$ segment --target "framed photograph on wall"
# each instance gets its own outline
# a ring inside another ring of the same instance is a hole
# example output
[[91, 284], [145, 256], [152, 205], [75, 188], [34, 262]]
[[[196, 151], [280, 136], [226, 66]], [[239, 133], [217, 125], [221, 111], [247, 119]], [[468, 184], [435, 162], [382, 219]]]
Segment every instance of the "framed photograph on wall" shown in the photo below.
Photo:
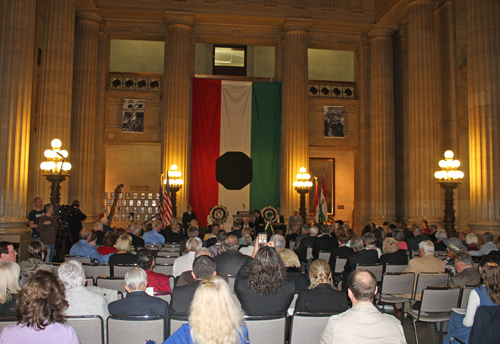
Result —
[[132, 211], [135, 215], [137, 212], [137, 207], [133, 207]]
[[153, 199], [153, 193], [148, 193], [148, 198], [149, 200]]
[[123, 208], [122, 207], [118, 207], [118, 211], [116, 212], [121, 213], [123, 212]]
[[126, 221], [126, 214], [121, 214], [121, 221]]
[[118, 195], [118, 199], [123, 199], [123, 193], [121, 193]]
[[153, 208], [152, 207], [148, 207], [148, 213], [152, 214], [153, 212]]
[[111, 194], [110, 198], [113, 199], [115, 198], [115, 192], [111, 192], [110, 196]]
[[105, 215], [108, 211], [108, 207], [104, 207], [103, 213], [105, 213]]
[[149, 200], [145, 200], [144, 202], [144, 206], [148, 207], [149, 205]]
[[141, 193], [141, 198], [142, 200], [146, 199], [146, 194], [145, 193]]
[[138, 193], [133, 193], [133, 199], [136, 200], [138, 199]]
[[[322, 186], [323, 178], [325, 179], [326, 195], [328, 211], [328, 214], [334, 216], [335, 214], [335, 159], [321, 158], [309, 158], [309, 172], [311, 176], [317, 178], [318, 186], [318, 191], [320, 191]], [[313, 180], [313, 186], [309, 194], [309, 204], [308, 209], [310, 214], [315, 214], [315, 209], [314, 204], [316, 195], [315, 186]]]
[[156, 200], [152, 200], [151, 203], [152, 206], [155, 207], [157, 206], [157, 204]]
[[127, 200], [122, 200], [121, 204], [123, 205], [121, 206], [126, 206], [127, 202]]
[[324, 106], [324, 137], [340, 138], [344, 138], [344, 114], [345, 110], [343, 106]]
[[112, 202], [110, 199], [106, 201], [106, 205], [109, 206], [113, 205], [112, 204]]
[[137, 214], [136, 216], [136, 220], [139, 221], [141, 221], [141, 214]]
[[134, 206], [134, 200], [129, 200], [129, 206]]
[[113, 218], [114, 221], [119, 221], [119, 215], [117, 214], [115, 214]]
[[126, 200], [127, 199], [130, 199], [130, 192], [127, 192], [125, 195]]
[[156, 199], [159, 200], [160, 198], [160, 194], [158, 193], [156, 193]]
[[148, 214], [145, 214], [144, 217], [144, 221], [147, 221], [149, 218]]
[[128, 213], [126, 214], [130, 213], [130, 207], [125, 207], [125, 213]]
[[137, 200], [137, 205], [139, 208], [142, 204], [142, 201], [141, 200]]
[[141, 214], [144, 214], [145, 212], [145, 207], [141, 207], [140, 210]]
[[104, 198], [107, 199], [108, 197], [108, 192], [105, 192], [104, 195], [105, 195]]

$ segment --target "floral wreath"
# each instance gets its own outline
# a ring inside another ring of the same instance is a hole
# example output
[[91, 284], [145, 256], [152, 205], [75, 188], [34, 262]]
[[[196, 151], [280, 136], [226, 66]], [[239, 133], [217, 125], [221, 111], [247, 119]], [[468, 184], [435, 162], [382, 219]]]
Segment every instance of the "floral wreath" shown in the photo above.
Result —
[[270, 206], [265, 206], [261, 211], [262, 216], [266, 222], [276, 222], [278, 218], [278, 213], [276, 209], [274, 207]]
[[212, 207], [210, 211], [210, 215], [212, 219], [220, 223], [221, 224], [225, 223], [227, 219], [229, 214], [227, 209], [225, 206], [221, 205], [217, 205], [213, 207]]

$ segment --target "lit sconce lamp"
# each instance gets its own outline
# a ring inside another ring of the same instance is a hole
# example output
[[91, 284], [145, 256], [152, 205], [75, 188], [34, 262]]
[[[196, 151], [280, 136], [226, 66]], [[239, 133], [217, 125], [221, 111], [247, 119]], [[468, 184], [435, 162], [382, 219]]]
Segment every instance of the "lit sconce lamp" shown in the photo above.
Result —
[[51, 149], [45, 150], [44, 155], [47, 160], [41, 163], [40, 168], [42, 170], [42, 174], [51, 184], [51, 204], [59, 204], [60, 200], [60, 185], [66, 178], [70, 176], [70, 171], [72, 167], [69, 162], [65, 161], [69, 155], [66, 150], [61, 150], [62, 144], [61, 140], [57, 139], [53, 139], [51, 142]]
[[313, 184], [310, 180], [311, 178], [310, 174], [306, 173], [306, 167], [301, 167], [298, 174], [296, 176], [296, 180], [293, 184], [295, 190], [299, 193], [300, 197], [300, 202], [299, 213], [302, 218], [304, 223], [306, 223], [306, 207], [305, 196], [311, 189]]
[[172, 207], [172, 214], [175, 218], [177, 215], [176, 193], [183, 187], [184, 181], [182, 178], [182, 173], [178, 170], [177, 165], [173, 164], [171, 168], [167, 173], [168, 178], [164, 180], [164, 185], [168, 182], [171, 193]]

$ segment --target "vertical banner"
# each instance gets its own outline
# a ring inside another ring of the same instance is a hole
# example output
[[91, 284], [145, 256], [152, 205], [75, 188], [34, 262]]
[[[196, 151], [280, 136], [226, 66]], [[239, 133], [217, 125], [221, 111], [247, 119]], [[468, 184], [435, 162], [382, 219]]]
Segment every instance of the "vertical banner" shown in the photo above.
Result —
[[141, 133], [143, 132], [144, 114], [145, 108], [145, 99], [123, 99], [122, 122], [122, 132], [126, 132]]

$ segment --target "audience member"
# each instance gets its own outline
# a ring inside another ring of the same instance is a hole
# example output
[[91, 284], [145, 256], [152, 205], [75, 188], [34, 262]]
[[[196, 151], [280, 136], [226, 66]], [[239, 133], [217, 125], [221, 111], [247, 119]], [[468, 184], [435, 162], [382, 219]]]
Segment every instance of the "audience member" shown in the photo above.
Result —
[[349, 284], [348, 295], [352, 302], [353, 307], [349, 310], [341, 314], [332, 316], [329, 320], [321, 336], [319, 344], [338, 344], [351, 343], [364, 344], [387, 343], [402, 344], [406, 342], [403, 328], [398, 320], [394, 317], [390, 315], [381, 313], [373, 304], [373, 299], [377, 292], [377, 282], [375, 276], [370, 271], [363, 269], [358, 269], [351, 274], [349, 278]]
[[69, 344], [79, 344], [79, 340], [74, 330], [71, 326], [64, 324], [65, 320], [64, 312], [69, 305], [65, 298], [64, 288], [53, 273], [43, 270], [38, 270], [29, 277], [23, 289], [19, 292], [17, 301], [16, 312], [17, 324], [13, 324], [4, 328], [0, 335], [0, 343], [23, 343], [52, 344], [56, 341], [60, 343]]
[[329, 263], [330, 267], [334, 272], [335, 270], [336, 262], [336, 258], [346, 258], [355, 251], [352, 248], [347, 246], [347, 245], [349, 241], [349, 236], [345, 233], [338, 233], [337, 238], [339, 246], [332, 251], [330, 256]]
[[30, 258], [26, 261], [20, 262], [22, 281], [22, 285], [29, 276], [37, 270], [42, 269], [48, 271], [53, 272], [53, 266], [44, 262], [44, 257], [46, 253], [46, 248], [45, 244], [41, 241], [32, 241], [28, 247], [28, 251]]
[[187, 229], [187, 231], [188, 237], [184, 239], [180, 242], [180, 252], [182, 252], [182, 253], [186, 252], [187, 241], [192, 237], [198, 237], [199, 233], [199, 228], [195, 226], [189, 226]]
[[109, 316], [108, 307], [108, 302], [104, 296], [95, 292], [88, 290], [85, 286], [86, 282], [84, 269], [81, 263], [75, 260], [71, 260], [59, 266], [58, 273], [58, 279], [64, 284], [65, 290], [65, 298], [69, 305], [65, 312], [65, 315], [75, 316], [86, 315], [98, 315], [105, 319]]
[[92, 260], [96, 260], [100, 263], [107, 263], [111, 254], [105, 255], [100, 254], [95, 247], [96, 243], [96, 231], [92, 229], [85, 229], [85, 228], [80, 231], [80, 241], [71, 247], [69, 254], [70, 257], [81, 256], [88, 257]]
[[406, 251], [408, 250], [408, 246], [405, 240], [404, 234], [400, 229], [396, 229], [392, 231], [392, 236], [398, 243], [400, 250], [404, 250]]
[[1, 241], [3, 242], [0, 242], [0, 262], [7, 261], [9, 261], [16, 262], [17, 252], [14, 248], [13, 244], [9, 242], [5, 241]]
[[494, 243], [494, 238], [493, 234], [489, 232], [485, 232], [483, 235], [483, 244], [478, 251], [472, 251], [471, 250], [470, 255], [474, 257], [481, 257], [486, 255], [492, 251], [498, 251], [498, 249]]
[[150, 250], [146, 249], [142, 249], [137, 252], [137, 263], [139, 267], [146, 271], [147, 277], [148, 287], [152, 287], [154, 293], [171, 293], [170, 281], [168, 276], [164, 274], [154, 272], [153, 269], [155, 265], [155, 260], [154, 256]]
[[0, 317], [11, 317], [15, 316], [16, 296], [19, 290], [21, 290], [19, 285], [20, 269], [19, 265], [17, 263], [10, 261], [4, 261], [0, 263]]
[[[241, 230], [242, 226], [241, 222], [239, 220], [235, 220], [233, 223], [232, 230], [228, 235], [234, 235], [240, 239], [242, 238], [242, 234]], [[207, 244], [208, 246], [208, 243]]]
[[162, 229], [162, 223], [159, 221], [155, 221], [152, 226], [152, 230], [144, 234], [143, 237], [144, 243], [150, 245], [155, 244], [159, 244], [164, 245], [165, 243], [165, 237], [162, 235], [160, 233]]
[[266, 315], [285, 314], [294, 296], [295, 288], [293, 281], [287, 278], [286, 268], [276, 250], [272, 247], [274, 243], [270, 242], [258, 250], [254, 259], [253, 259], [246, 270], [243, 266], [239, 271], [235, 281], [235, 291], [243, 309], [247, 315]]
[[381, 249], [377, 247], [375, 243], [376, 241], [375, 236], [371, 233], [367, 233], [363, 235], [363, 239], [365, 246], [365, 250], [374, 250], [377, 252], [378, 256], [379, 259], [382, 254], [382, 253]]
[[270, 239], [270, 241], [274, 243], [274, 246], [276, 250], [278, 252], [286, 248], [286, 242], [285, 237], [279, 234], [274, 234]]
[[293, 281], [295, 285], [295, 292], [305, 290], [309, 287], [309, 283], [305, 275], [301, 273], [300, 267], [301, 267], [300, 261], [295, 253], [289, 249], [283, 249], [278, 252], [286, 268], [286, 272], [289, 279]]
[[446, 263], [445, 271], [452, 277], [457, 273], [456, 268], [455, 261], [456, 253], [463, 251], [466, 251], [466, 249], [462, 242], [459, 238], [454, 237], [450, 239], [443, 239], [444, 244], [448, 247], [448, 255], [442, 260]]
[[299, 214], [299, 210], [295, 209], [293, 212], [293, 215], [289, 217], [288, 226], [291, 227], [294, 225], [304, 226], [303, 225], [303, 219]]
[[[226, 231], [222, 229], [219, 229], [216, 233], [215, 239], [215, 243], [211, 245], [207, 244], [208, 250], [211, 256], [214, 257], [222, 253], [222, 245], [226, 239], [227, 235]], [[214, 226], [217, 230], [218, 226]]]
[[295, 241], [296, 241], [296, 243], [295, 247], [299, 247], [298, 246], [301, 240], [305, 238], [310, 236], [310, 227], [306, 225], [302, 225], [300, 230], [301, 232], [302, 233], [298, 236], [297, 237]]
[[417, 251], [419, 250], [419, 246], [420, 242], [428, 240], [430, 240], [428, 236], [424, 235], [424, 229], [422, 225], [416, 225], [413, 232], [414, 236], [415, 237], [409, 238], [407, 238], [408, 249], [410, 252]]
[[[374, 243], [373, 243], [380, 251], [381, 254], [382, 252], [383, 246], [383, 242], [386, 236], [385, 227], [383, 228], [379, 226], [374, 229], [372, 233], [374, 238]], [[387, 227], [388, 229], [388, 224]]]
[[351, 240], [351, 246], [354, 252], [352, 254], [348, 255], [344, 270], [342, 273], [342, 289], [347, 292], [347, 282], [351, 273], [356, 270], [357, 265], [368, 264], [374, 264], [379, 262], [377, 250], [365, 250], [363, 237], [359, 237]]
[[[163, 344], [200, 343], [216, 343], [239, 344], [249, 343], [248, 336], [248, 331], [243, 321], [243, 314], [227, 284], [223, 279], [217, 276], [210, 276], [202, 281], [196, 291], [193, 300], [189, 317], [189, 323], [183, 325], [166, 340]], [[207, 319], [216, 319], [216, 321], [207, 321]]]
[[443, 229], [439, 229], [435, 232], [435, 236], [436, 241], [432, 242], [434, 243], [435, 251], [445, 251], [447, 250], [447, 246], [444, 244], [443, 240], [448, 238], [446, 231]]
[[132, 250], [132, 240], [131, 235], [125, 234], [118, 237], [116, 244], [116, 252], [109, 257], [109, 265], [115, 265], [119, 264], [132, 265], [137, 264], [137, 256], [129, 252]]
[[254, 222], [255, 228], [254, 226], [256, 233], [265, 232], [265, 225], [266, 225], [263, 217], [262, 216], [260, 211], [256, 209], [253, 211], [255, 218]]
[[324, 259], [319, 259], [312, 262], [309, 270], [310, 284], [309, 289], [300, 291], [297, 300], [295, 307], [295, 312], [313, 312], [336, 313], [340, 313], [346, 311], [348, 307], [346, 295], [344, 292], [333, 289], [332, 274], [329, 264]]
[[500, 300], [500, 270], [498, 260], [489, 256], [485, 256], [481, 261], [479, 265], [479, 270], [480, 278], [478, 287], [470, 292], [467, 308], [465, 315], [453, 311], [449, 321], [447, 335], [444, 340], [444, 344], [449, 344], [452, 336], [463, 342], [468, 342], [471, 328], [474, 322], [474, 317], [479, 306], [493, 306], [498, 307]]
[[117, 237], [115, 233], [116, 232], [107, 232], [104, 236], [103, 242], [103, 246], [97, 248], [98, 252], [103, 255], [115, 253], [117, 252], [117, 249], [114, 247], [117, 241]]
[[242, 244], [240, 247], [239, 251], [243, 254], [249, 256], [253, 255], [254, 247], [252, 244], [252, 239], [250, 235], [249, 234], [245, 234], [241, 239]]
[[142, 229], [139, 223], [133, 223], [130, 228], [130, 232], [129, 235], [131, 236], [132, 240], [132, 246], [137, 249], [137, 248], [146, 246], [144, 240], [140, 237], [141, 229]]
[[[175, 259], [173, 266], [173, 276], [176, 277], [182, 274], [182, 272], [187, 271], [192, 269], [192, 265], [195, 258], [195, 254], [202, 246], [202, 241], [196, 236], [191, 236], [187, 242], [186, 246], [189, 251], [187, 254], [183, 254], [182, 256]], [[188, 228], [188, 233], [193, 228], [192, 226]]]
[[479, 249], [479, 244], [477, 236], [473, 233], [468, 233], [466, 239], [466, 247], [468, 251], [478, 251]]
[[286, 246], [287, 248], [290, 247], [290, 242], [292, 241], [296, 242], [297, 237], [299, 236], [300, 226], [298, 225], [294, 225], [290, 227], [290, 231], [289, 234], [287, 234], [285, 238], [286, 240]]
[[[192, 284], [196, 281], [195, 280], [192, 275], [192, 270], [187, 270], [182, 273], [176, 280], [175, 284], [175, 288], [187, 285]], [[208, 248], [202, 247], [196, 252], [195, 256], [195, 260], [199, 257], [204, 255], [210, 257], [210, 255], [207, 249]], [[216, 271], [216, 274], [222, 277], [222, 278], [228, 282], [228, 278], [227, 274], [221, 273], [217, 273]]]
[[304, 238], [300, 241], [299, 245], [296, 249], [295, 252], [299, 258], [300, 262], [307, 263], [307, 249], [310, 248], [312, 249], [314, 240], [316, 239], [318, 234], [319, 230], [316, 226], [312, 226], [311, 228], [310, 226], [310, 234], [309, 236]]
[[434, 243], [437, 241], [436, 234], [436, 233], [438, 230], [438, 229], [437, 225], [430, 225], [429, 228], [429, 233], [428, 235], [431, 241]]
[[103, 230], [104, 234], [109, 231], [114, 231], [112, 227], [109, 226], [110, 222], [108, 218], [105, 215], [100, 221], [103, 225]]
[[380, 263], [384, 265], [386, 264], [395, 265], [408, 265], [408, 260], [407, 255], [405, 250], [401, 250], [397, 241], [393, 238], [386, 238], [383, 243], [383, 253], [380, 258]]
[[450, 279], [449, 284], [451, 286], [457, 286], [462, 287], [466, 286], [477, 285], [479, 281], [479, 272], [477, 268], [473, 266], [473, 262], [471, 257], [469, 253], [461, 251], [456, 253], [455, 262], [456, 266], [457, 274]]
[[242, 266], [246, 261], [249, 257], [245, 255], [238, 251], [239, 247], [239, 239], [235, 236], [228, 236], [225, 241], [223, 247], [224, 252], [219, 255], [215, 256], [214, 259], [217, 265], [217, 273], [224, 273], [230, 275], [236, 275]]
[[181, 228], [181, 227], [178, 223], [175, 223], [171, 224], [171, 233], [167, 234], [165, 238], [166, 240], [166, 242], [171, 242], [180, 243], [185, 238], [180, 234]]
[[53, 205], [49, 203], [49, 204], [44, 205], [43, 212], [44, 210], [44, 215], [40, 218], [36, 230], [40, 235], [40, 240], [45, 244], [47, 249], [47, 253], [44, 260], [47, 263], [51, 262], [54, 256], [55, 250], [56, 237], [56, 233], [59, 227], [57, 222], [53, 216], [55, 214]]
[[313, 242], [312, 248], [313, 246], [312, 254], [315, 259], [319, 259], [319, 251], [326, 251], [330, 252], [334, 250], [334, 249], [338, 247], [338, 242], [335, 233], [330, 233], [332, 228], [328, 225], [323, 225], [321, 228], [321, 233]]
[[103, 225], [102, 222], [96, 222], [94, 225], [94, 229], [96, 233], [96, 245], [103, 245], [104, 237]]

